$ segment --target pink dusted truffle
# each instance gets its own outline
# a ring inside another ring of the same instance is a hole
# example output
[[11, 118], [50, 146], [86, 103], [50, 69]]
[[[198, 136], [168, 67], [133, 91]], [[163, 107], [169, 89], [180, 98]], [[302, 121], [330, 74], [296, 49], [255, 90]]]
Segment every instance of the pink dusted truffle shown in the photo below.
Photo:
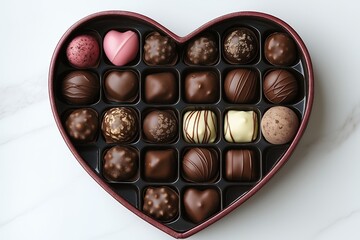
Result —
[[73, 67], [84, 68], [93, 67], [97, 65], [99, 59], [100, 51], [98, 42], [95, 37], [94, 37], [90, 35], [80, 35], [76, 37], [69, 43], [69, 44], [67, 48], [66, 53], [68, 59], [71, 65], [75, 66]]
[[136, 58], [137, 54], [139, 50], [139, 39], [138, 35], [134, 32], [130, 30], [124, 32], [120, 32], [112, 30], [105, 35], [103, 43], [104, 51], [106, 55], [110, 62], [117, 66], [122, 66], [127, 64]]

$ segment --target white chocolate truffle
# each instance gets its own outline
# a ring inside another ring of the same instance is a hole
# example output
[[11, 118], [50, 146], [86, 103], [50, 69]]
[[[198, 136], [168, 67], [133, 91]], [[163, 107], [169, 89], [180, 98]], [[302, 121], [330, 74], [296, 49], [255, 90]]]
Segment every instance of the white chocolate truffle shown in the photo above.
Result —
[[217, 119], [215, 113], [209, 110], [201, 110], [199, 111], [189, 111], [184, 114], [183, 121], [183, 135], [186, 142], [191, 143], [212, 143], [216, 140], [217, 134]]
[[226, 141], [236, 143], [252, 142], [256, 139], [258, 132], [258, 127], [257, 114], [253, 111], [243, 111], [231, 110], [226, 113], [224, 121], [224, 134]]
[[284, 144], [289, 142], [293, 139], [297, 132], [299, 127], [299, 120], [297, 116], [294, 111], [287, 107], [279, 106], [275, 106], [277, 107], [273, 107], [266, 111], [261, 121], [261, 127], [262, 133], [264, 137], [269, 143], [276, 144]]

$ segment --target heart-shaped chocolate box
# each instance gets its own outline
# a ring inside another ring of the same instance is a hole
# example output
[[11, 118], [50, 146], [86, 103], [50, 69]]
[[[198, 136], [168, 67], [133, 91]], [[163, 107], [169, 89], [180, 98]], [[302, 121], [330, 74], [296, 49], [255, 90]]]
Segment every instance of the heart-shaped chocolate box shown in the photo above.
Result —
[[[298, 143], [306, 127], [311, 110], [313, 98], [313, 73], [309, 54], [302, 40], [292, 28], [281, 20], [267, 14], [255, 12], [239, 12], [220, 17], [204, 25], [185, 37], [179, 37], [151, 19], [135, 13], [119, 11], [108, 11], [91, 15], [74, 24], [64, 35], [55, 49], [49, 72], [49, 91], [52, 110], [58, 127], [66, 143], [78, 161], [94, 180], [124, 206], [148, 222], [176, 238], [185, 238], [199, 231], [223, 217], [240, 205], [257, 192], [287, 161]], [[103, 168], [104, 155], [109, 148], [120, 144], [106, 142], [100, 128], [104, 112], [111, 108], [121, 106], [130, 107], [138, 111], [140, 133], [137, 140], [126, 145], [133, 147], [139, 153], [137, 174], [129, 181], [110, 181], [104, 177]], [[265, 112], [270, 108], [278, 105], [267, 100], [263, 91], [263, 81], [266, 73], [274, 69], [286, 69], [296, 76], [300, 89], [297, 98], [291, 102], [283, 105], [293, 110], [301, 121], [292, 142], [277, 145], [267, 142], [261, 132], [260, 122]], [[100, 82], [100, 93], [95, 103], [87, 105], [70, 104], [64, 101], [61, 91], [61, 84], [66, 74], [79, 69], [70, 65], [66, 55], [67, 44], [75, 37], [85, 33], [97, 37], [100, 48], [100, 60], [96, 67], [81, 70], [90, 72], [96, 75]], [[178, 114], [179, 130], [177, 141], [167, 144], [150, 144], [144, 140], [141, 127], [143, 116], [148, 108], [172, 109]], [[188, 182], [184, 176], [181, 166], [185, 150], [197, 146], [215, 148], [219, 159], [218, 177], [215, 181], [202, 183]], [[241, 67], [255, 69], [259, 74], [259, 85], [257, 101], [250, 104], [234, 104], [225, 100], [223, 86], [226, 73], [233, 69]], [[182, 120], [185, 111], [191, 109], [209, 109], [214, 111], [218, 120], [218, 135], [215, 143], [203, 144], [189, 143], [185, 141], [182, 132]], [[187, 72], [209, 70], [217, 73], [220, 81], [219, 100], [211, 104], [192, 104], [184, 101], [183, 82]], [[234, 27], [245, 27], [253, 30], [258, 40], [258, 56], [248, 64], [231, 64], [224, 58], [224, 36]], [[131, 30], [137, 33], [139, 38], [139, 52], [133, 61], [121, 67], [114, 66], [107, 58], [103, 49], [103, 40], [106, 33], [111, 30], [124, 31]], [[223, 126], [225, 112], [233, 110], [253, 110], [257, 115], [259, 132], [254, 142], [244, 143], [229, 143], [224, 138]], [[148, 104], [143, 100], [144, 91], [143, 87], [145, 75], [151, 72], [161, 72], [163, 71], [173, 71], [177, 77], [179, 99], [173, 104]], [[137, 100], [131, 103], [120, 103], [107, 100], [104, 91], [104, 77], [109, 70], [132, 70], [138, 75], [140, 88]], [[150, 187], [160, 187], [167, 186], [174, 190], [179, 195], [178, 202], [179, 208], [177, 217], [169, 221], [162, 222], [146, 215], [143, 210], [145, 191]], [[176, 150], [176, 178], [169, 181], [153, 182], [144, 177], [144, 154], [148, 148], [162, 149], [166, 147]], [[150, 33], [156, 31], [171, 37], [177, 44], [178, 59], [173, 66], [150, 66], [145, 63], [143, 55], [145, 38]], [[252, 149], [258, 161], [257, 181], [228, 181], [225, 176], [225, 153], [230, 148], [241, 149]], [[70, 112], [80, 108], [91, 108], [97, 112], [99, 128], [96, 133], [96, 140], [89, 143], [79, 143], [71, 139], [65, 129], [65, 121]], [[298, 54], [298, 60], [290, 66], [274, 66], [265, 59], [264, 50], [265, 39], [274, 32], [287, 33], [295, 42]], [[219, 205], [214, 214], [199, 223], [194, 223], [185, 212], [184, 193], [189, 188], [195, 188], [194, 196], [202, 195], [200, 190], [213, 189], [219, 194]], [[210, 33], [215, 37], [219, 51], [218, 60], [214, 65], [204, 66], [187, 64], [183, 57], [188, 42], [204, 33]]]

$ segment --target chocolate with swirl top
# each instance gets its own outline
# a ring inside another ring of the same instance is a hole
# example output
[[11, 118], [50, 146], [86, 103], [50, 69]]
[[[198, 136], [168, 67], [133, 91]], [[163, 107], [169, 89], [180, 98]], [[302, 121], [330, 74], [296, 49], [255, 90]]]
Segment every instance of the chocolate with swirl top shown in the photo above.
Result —
[[214, 112], [209, 110], [197, 110], [193, 111], [188, 111], [184, 114], [183, 121], [183, 135], [186, 142], [191, 143], [211, 143], [215, 142], [217, 135], [217, 120], [216, 116]]
[[249, 103], [253, 102], [258, 98], [259, 94], [258, 87], [259, 83], [258, 76], [257, 72], [253, 70], [244, 68], [238, 68], [240, 69], [235, 69], [231, 71], [226, 75], [224, 83], [224, 90], [226, 98], [229, 102], [234, 103]]
[[224, 121], [224, 134], [226, 141], [236, 143], [251, 142], [255, 140], [257, 136], [258, 130], [258, 125], [257, 114], [253, 111], [243, 111], [231, 110], [226, 113]]
[[198, 183], [207, 182], [213, 182], [217, 177], [219, 173], [219, 164], [218, 155], [215, 149], [209, 148], [192, 148], [186, 152], [183, 158], [182, 164], [183, 176], [187, 181], [192, 182]]
[[297, 81], [293, 74], [286, 70], [278, 69], [279, 70], [274, 70], [268, 73], [265, 77], [263, 85], [264, 93], [265, 97], [271, 102], [276, 104], [283, 103], [288, 103], [294, 100], [298, 93], [298, 86]]

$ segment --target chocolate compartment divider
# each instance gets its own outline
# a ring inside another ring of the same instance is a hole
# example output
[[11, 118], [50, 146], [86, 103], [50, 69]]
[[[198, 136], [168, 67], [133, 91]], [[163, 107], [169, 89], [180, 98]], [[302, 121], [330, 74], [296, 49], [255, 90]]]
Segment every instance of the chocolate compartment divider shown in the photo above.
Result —
[[[136, 148], [139, 154], [139, 166], [137, 178], [131, 181], [117, 182], [104, 180], [114, 191], [141, 211], [142, 207], [144, 190], [149, 186], [170, 186], [179, 192], [179, 215], [175, 220], [163, 224], [179, 232], [184, 232], [198, 225], [190, 222], [184, 213], [183, 204], [183, 192], [187, 187], [204, 188], [216, 188], [220, 195], [220, 201], [219, 212], [230, 205], [253, 187], [258, 182], [229, 182], [224, 177], [224, 150], [231, 148], [249, 148], [254, 149], [258, 152], [259, 160], [259, 182], [276, 163], [288, 148], [289, 144], [275, 146], [267, 142], [261, 134], [260, 122], [263, 115], [268, 108], [276, 105], [268, 102], [264, 96], [262, 88], [264, 75], [269, 69], [279, 68], [268, 63], [264, 58], [263, 47], [266, 36], [272, 32], [281, 31], [286, 31], [274, 23], [251, 17], [235, 17], [211, 26], [207, 31], [217, 34], [219, 53], [219, 60], [215, 65], [207, 66], [196, 66], [188, 65], [184, 62], [183, 57], [186, 44], [177, 44], [179, 56], [177, 63], [173, 66], [147, 66], [142, 59], [144, 39], [148, 33], [159, 30], [140, 19], [127, 17], [111, 16], [92, 20], [82, 26], [77, 32], [96, 32], [102, 40], [105, 34], [111, 29], [123, 30], [128, 29], [134, 30], [139, 34], [140, 46], [138, 56], [130, 65], [119, 67], [110, 64], [103, 50], [102, 41], [98, 41], [101, 49], [98, 68], [82, 69], [75, 69], [67, 63], [64, 54], [57, 60], [55, 86], [60, 83], [59, 75], [75, 70], [80, 70], [96, 72], [99, 78], [101, 91], [99, 101], [90, 105], [73, 105], [63, 102], [60, 98], [59, 89], [53, 89], [56, 97], [55, 101], [58, 113], [61, 117], [70, 109], [86, 107], [93, 108], [99, 115], [99, 127], [105, 110], [114, 107], [123, 106], [137, 109], [139, 114], [139, 130], [142, 129], [143, 110], [150, 108], [174, 109], [178, 112], [179, 130], [179, 135], [176, 142], [162, 145], [166, 147], [176, 148], [178, 152], [177, 167], [177, 179], [172, 182], [151, 182], [144, 179], [141, 173], [144, 149], [150, 147], [156, 148], [159, 144], [150, 144], [143, 140], [141, 130], [136, 141], [124, 145]], [[216, 182], [196, 184], [188, 182], [182, 178], [181, 169], [182, 151], [189, 147], [212, 147], [219, 150], [219, 177]], [[182, 138], [182, 116], [185, 109], [193, 108], [212, 109], [217, 111], [218, 123], [218, 136], [215, 144], [189, 144]], [[225, 101], [223, 95], [223, 84], [226, 70], [244, 67], [255, 69], [259, 72], [259, 94], [257, 103], [247, 104], [232, 104]], [[259, 51], [256, 60], [250, 64], [236, 65], [227, 63], [223, 56], [222, 44], [225, 32], [236, 26], [249, 27], [255, 31], [258, 37], [259, 45]], [[187, 72], [202, 70], [210, 70], [218, 72], [220, 83], [220, 94], [219, 101], [213, 104], [194, 104], [186, 103], [183, 98], [183, 81]], [[163, 105], [157, 104], [148, 104], [144, 101], [142, 89], [143, 80], [146, 74], [153, 71], [165, 71], [171, 69], [178, 72], [179, 99], [176, 103]], [[223, 121], [225, 113], [228, 109], [254, 110], [258, 115], [258, 137], [253, 143], [227, 143], [223, 136]], [[119, 103], [108, 101], [104, 94], [104, 74], [110, 70], [132, 70], [138, 73], [140, 84], [138, 101], [133, 103]], [[99, 129], [99, 135], [95, 143], [85, 144], [73, 143], [87, 164], [99, 175], [104, 179], [102, 175], [102, 159], [105, 150], [117, 143], [106, 143]], [[302, 78], [304, 91], [303, 96], [296, 103], [286, 105], [296, 110], [299, 117], [303, 118], [306, 107], [308, 83], [304, 76], [308, 74], [303, 65], [304, 60], [300, 58], [296, 65], [282, 68], [296, 71]], [[89, 151], [97, 151], [97, 159], [90, 159], [86, 157]]]

